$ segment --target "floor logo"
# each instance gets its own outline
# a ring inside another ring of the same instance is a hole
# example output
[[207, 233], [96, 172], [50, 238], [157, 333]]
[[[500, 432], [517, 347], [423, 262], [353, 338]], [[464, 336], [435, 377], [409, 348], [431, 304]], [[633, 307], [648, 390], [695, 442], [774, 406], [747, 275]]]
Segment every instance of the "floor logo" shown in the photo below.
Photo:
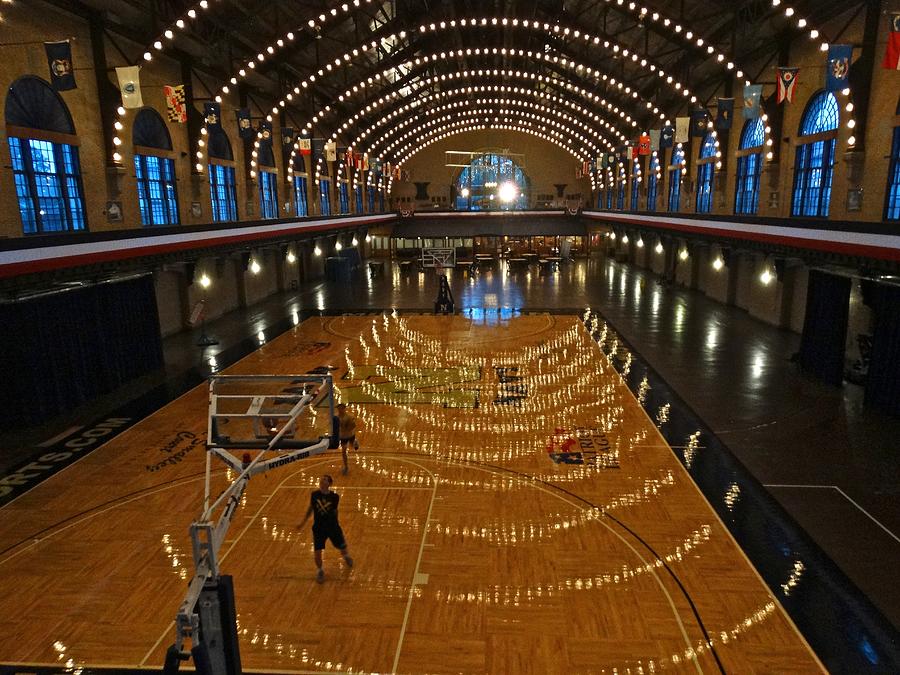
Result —
[[613, 446], [605, 432], [595, 428], [577, 427], [570, 429], [557, 427], [546, 445], [546, 449], [550, 459], [557, 464], [566, 464], [583, 465], [606, 469], [611, 468], [619, 468], [618, 453], [618, 448]]

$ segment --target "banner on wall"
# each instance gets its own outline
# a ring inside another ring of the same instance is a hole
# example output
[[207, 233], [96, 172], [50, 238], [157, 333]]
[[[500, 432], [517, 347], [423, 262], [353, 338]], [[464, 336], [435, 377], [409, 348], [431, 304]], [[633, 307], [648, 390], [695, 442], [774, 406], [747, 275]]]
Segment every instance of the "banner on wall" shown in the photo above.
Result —
[[734, 109], [734, 98], [717, 98], [717, 114], [715, 124], [716, 130], [727, 130], [732, 128], [732, 121]]
[[660, 132], [659, 149], [672, 148], [674, 143], [675, 131], [671, 125], [666, 125]]
[[327, 142], [324, 148], [326, 161], [331, 162], [335, 162], [337, 159], [336, 144], [333, 142]]
[[294, 140], [294, 128], [290, 127], [281, 127], [282, 144], [285, 148], [289, 148], [293, 144]]
[[704, 138], [708, 132], [709, 118], [708, 110], [702, 109], [692, 111], [690, 116], [691, 122], [691, 136], [694, 137]]
[[676, 143], [684, 143], [688, 141], [690, 128], [690, 117], [678, 117], [676, 120], [676, 127], [674, 139]]
[[143, 107], [139, 76], [140, 67], [138, 66], [115, 68], [121, 94], [123, 107], [127, 109], [133, 109]]
[[187, 122], [187, 109], [185, 104], [186, 98], [185, 89], [184, 85], [171, 86], [166, 85], [163, 89], [166, 102], [167, 116], [168, 120], [173, 123], [183, 124]]
[[308, 136], [301, 136], [299, 139], [299, 154], [305, 157], [310, 156], [312, 151], [311, 144], [311, 138]]
[[215, 102], [208, 101], [204, 103], [204, 120], [205, 124], [208, 129], [221, 129], [221, 108], [219, 104]]
[[852, 45], [835, 44], [829, 46], [826, 64], [826, 90], [830, 92], [841, 91], [849, 86], [849, 73], [852, 56]]
[[266, 143], [271, 144], [272, 140], [273, 130], [272, 124], [267, 121], [260, 121], [258, 128], [258, 135], [260, 139], [260, 144]]
[[660, 149], [660, 144], [661, 134], [660, 130], [650, 130], [649, 133], [651, 151]]
[[783, 68], [779, 67], [777, 70], [778, 74], [777, 83], [777, 90], [776, 103], [781, 104], [785, 99], [788, 103], [792, 103], [795, 89], [797, 82], [797, 76], [800, 68]]
[[638, 153], [641, 155], [648, 155], [651, 153], [652, 141], [650, 134], [643, 134], [639, 137], [638, 144]]
[[254, 138], [255, 132], [252, 126], [251, 114], [249, 108], [241, 108], [236, 111], [236, 115], [239, 137], [245, 140], [250, 140]]
[[51, 78], [51, 84], [56, 91], [65, 91], [77, 88], [74, 72], [70, 40], [65, 41], [44, 43], [47, 60]]
[[885, 57], [882, 63], [883, 68], [896, 70], [900, 70], [900, 13], [890, 13], [889, 20], [889, 33], [886, 50]]
[[743, 91], [743, 117], [746, 119], [754, 119], [760, 117], [760, 101], [762, 90], [762, 85], [746, 85]]

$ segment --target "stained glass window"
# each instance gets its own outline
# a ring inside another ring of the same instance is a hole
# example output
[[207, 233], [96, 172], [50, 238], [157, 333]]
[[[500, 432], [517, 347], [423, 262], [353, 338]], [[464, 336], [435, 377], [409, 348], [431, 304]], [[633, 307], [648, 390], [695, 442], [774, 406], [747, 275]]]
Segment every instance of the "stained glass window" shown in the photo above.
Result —
[[[529, 183], [527, 177], [519, 166], [510, 158], [499, 154], [487, 153], [476, 157], [470, 164], [461, 171], [456, 184], [456, 210], [521, 209], [527, 208]], [[498, 194], [498, 188], [505, 183], [513, 183], [517, 190], [515, 199], [508, 203], [501, 203]]]
[[736, 185], [735, 198], [735, 214], [756, 214], [758, 210], [759, 194], [759, 185], [762, 161], [762, 149], [764, 142], [764, 124], [761, 118], [746, 120], [741, 134], [740, 145], [740, 150], [758, 149], [759, 151], [741, 155], [737, 159]]

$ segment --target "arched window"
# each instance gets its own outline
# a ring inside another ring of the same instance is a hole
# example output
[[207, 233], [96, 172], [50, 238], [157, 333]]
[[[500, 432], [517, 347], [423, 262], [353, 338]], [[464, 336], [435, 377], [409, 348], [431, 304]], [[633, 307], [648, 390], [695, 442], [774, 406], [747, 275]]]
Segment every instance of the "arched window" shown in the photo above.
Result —
[[900, 126], [894, 129], [888, 180], [885, 213], [885, 220], [900, 221]]
[[306, 169], [304, 157], [299, 154], [295, 154], [293, 162], [293, 183], [295, 214], [299, 217], [305, 217], [309, 215], [308, 202], [308, 176], [306, 173]]
[[346, 180], [338, 180], [339, 196], [339, 206], [341, 215], [349, 213], [349, 203], [348, 184]]
[[258, 164], [259, 168], [258, 179], [260, 206], [260, 217], [266, 219], [277, 218], [279, 214], [277, 183], [277, 174], [275, 170], [275, 162], [271, 139], [260, 142], [258, 153]]
[[616, 189], [616, 210], [624, 210], [625, 202], [625, 195], [627, 184], [626, 170], [624, 163], [620, 161], [618, 167], [618, 177]]
[[75, 128], [67, 107], [58, 93], [40, 78], [28, 76], [16, 80], [9, 88], [5, 104], [5, 120], [17, 197], [24, 234], [36, 234], [86, 230], [83, 189]]
[[235, 172], [232, 147], [227, 135], [220, 127], [213, 127], [208, 135], [208, 147], [209, 161], [208, 168], [213, 220], [217, 222], [237, 221], [236, 191]]
[[367, 188], [368, 205], [368, 209], [369, 213], [374, 213], [376, 204], [376, 187], [373, 185], [369, 185]]
[[829, 210], [836, 139], [840, 118], [837, 100], [832, 93], [822, 91], [813, 96], [804, 112], [799, 131], [798, 145], [796, 151], [792, 209], [792, 216], [813, 216], [828, 217]]
[[680, 195], [681, 179], [685, 164], [685, 154], [681, 143], [679, 143], [673, 152], [672, 157], [672, 162], [669, 168], [669, 179], [668, 212], [678, 212], [680, 208]]
[[606, 210], [612, 210], [613, 206], [614, 192], [614, 186], [612, 177], [610, 175], [609, 180], [606, 189]]
[[735, 214], [756, 214], [758, 209], [762, 151], [764, 142], [764, 129], [765, 125], [761, 118], [748, 119], [744, 124], [741, 135], [737, 161], [735, 200]]
[[356, 213], [364, 213], [363, 194], [362, 185], [357, 184], [354, 189], [355, 197], [355, 203]]
[[647, 178], [647, 201], [646, 205], [647, 211], [655, 212], [657, 207], [658, 187], [661, 168], [658, 154], [655, 150], [652, 155]]
[[635, 158], [632, 163], [632, 177], [630, 207], [630, 211], [637, 211], [639, 208], [639, 190], [642, 180], [641, 168], [639, 159]]
[[[470, 210], [474, 211], [496, 209], [522, 209], [527, 207], [528, 202], [529, 180], [522, 169], [510, 157], [494, 152], [487, 151], [475, 157], [469, 166], [462, 169], [456, 181], [457, 210]], [[506, 183], [512, 183], [516, 189], [514, 199], [502, 204], [497, 191]]]
[[320, 211], [322, 216], [328, 216], [332, 214], [331, 205], [330, 182], [328, 178], [328, 171], [327, 162], [324, 161], [319, 178]]
[[174, 160], [172, 156], [172, 147], [171, 138], [164, 122], [159, 114], [151, 108], [144, 108], [138, 112], [133, 127], [134, 162], [140, 213], [142, 225], [158, 225], [179, 224], [179, 218]]
[[701, 147], [698, 162], [698, 171], [695, 208], [695, 213], [707, 213], [711, 212], [715, 165], [717, 161], [718, 142], [714, 133], [708, 133], [705, 138]]

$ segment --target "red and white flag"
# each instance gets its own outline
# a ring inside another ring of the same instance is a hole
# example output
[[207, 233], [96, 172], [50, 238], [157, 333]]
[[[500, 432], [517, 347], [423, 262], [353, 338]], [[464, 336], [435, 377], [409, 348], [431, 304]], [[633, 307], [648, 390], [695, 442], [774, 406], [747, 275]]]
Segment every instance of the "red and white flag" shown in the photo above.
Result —
[[777, 95], [776, 103], [779, 104], [786, 100], [792, 104], [799, 68], [778, 68]]
[[891, 13], [889, 23], [890, 33], [888, 37], [886, 53], [882, 65], [887, 69], [900, 70], [900, 13]]
[[299, 151], [302, 156], [311, 156], [311, 139], [308, 137], [300, 137], [298, 142], [299, 144]]

